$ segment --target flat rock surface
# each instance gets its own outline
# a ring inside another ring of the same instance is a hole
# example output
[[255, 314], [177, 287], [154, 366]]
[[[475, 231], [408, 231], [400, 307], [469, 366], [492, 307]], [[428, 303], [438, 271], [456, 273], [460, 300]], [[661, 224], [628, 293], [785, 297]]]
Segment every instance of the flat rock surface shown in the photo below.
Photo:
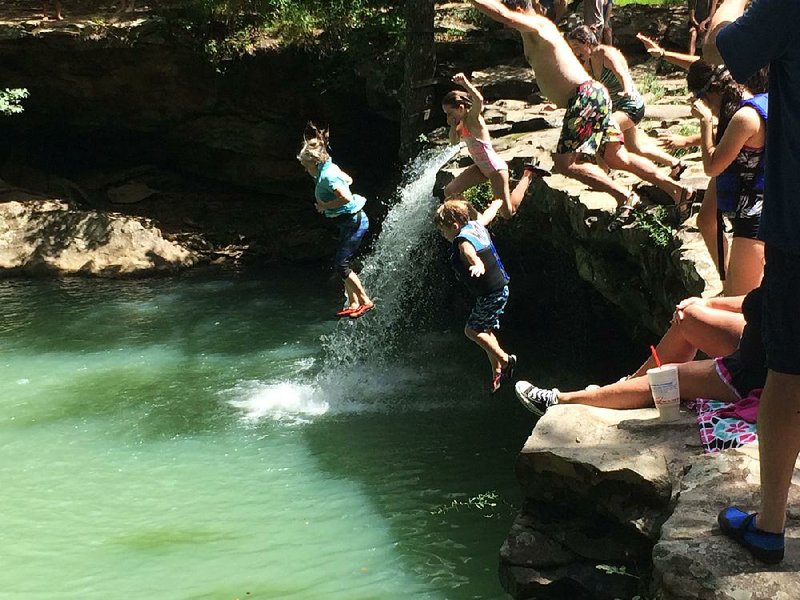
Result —
[[747, 511], [758, 510], [759, 469], [756, 445], [740, 449], [691, 458], [689, 470], [682, 482], [680, 495], [674, 511], [663, 527], [661, 537], [653, 550], [654, 578], [665, 599], [740, 600], [794, 600], [800, 596], [800, 516], [797, 512], [800, 505], [800, 471], [796, 468], [789, 500], [790, 510], [786, 533], [786, 559], [780, 565], [770, 566], [759, 563], [722, 534], [716, 524], [717, 513], [726, 506], [737, 505]]

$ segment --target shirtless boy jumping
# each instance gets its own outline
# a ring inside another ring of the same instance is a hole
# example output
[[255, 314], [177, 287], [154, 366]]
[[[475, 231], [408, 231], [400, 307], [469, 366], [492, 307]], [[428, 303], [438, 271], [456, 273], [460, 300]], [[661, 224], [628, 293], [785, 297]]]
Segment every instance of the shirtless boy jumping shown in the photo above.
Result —
[[628, 171], [666, 191], [679, 206], [692, 200], [693, 192], [670, 180], [667, 173], [661, 173], [653, 163], [644, 157], [628, 153], [623, 146], [622, 134], [611, 119], [611, 100], [605, 87], [590, 78], [555, 25], [543, 15], [544, 11], [537, 0], [471, 0], [472, 4], [491, 18], [519, 31], [522, 38], [525, 56], [535, 73], [536, 80], [543, 95], [559, 107], [566, 109], [561, 134], [554, 157], [554, 165], [557, 172], [575, 179], [594, 189], [608, 193], [614, 197], [618, 205], [614, 218], [608, 229], [613, 230], [634, 221], [634, 208], [639, 201], [638, 195], [615, 182], [596, 164], [578, 161], [580, 155], [600, 155], [610, 168]]

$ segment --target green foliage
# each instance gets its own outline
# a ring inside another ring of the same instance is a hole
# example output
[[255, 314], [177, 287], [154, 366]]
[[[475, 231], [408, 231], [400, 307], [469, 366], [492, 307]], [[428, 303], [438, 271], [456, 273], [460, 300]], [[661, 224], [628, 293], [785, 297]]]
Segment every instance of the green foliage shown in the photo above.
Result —
[[484, 28], [494, 25], [494, 21], [484, 13], [478, 9], [470, 5], [464, 12], [463, 17], [464, 21], [477, 27]]
[[24, 109], [21, 103], [23, 99], [27, 98], [29, 94], [27, 89], [23, 88], [13, 88], [0, 90], [0, 114], [9, 115], [23, 112]]
[[480, 184], [467, 189], [463, 194], [464, 199], [472, 204], [479, 212], [483, 212], [493, 199], [493, 192], [490, 182], [487, 180]]
[[615, 0], [614, 4], [618, 6], [622, 6], [634, 4], [661, 6], [678, 6], [686, 4], [686, 0]]
[[599, 564], [595, 566], [595, 568], [607, 574], [619, 575], [626, 576], [634, 578], [639, 579], [639, 577], [627, 571], [627, 567], [623, 566], [618, 566], [603, 564]]
[[667, 209], [662, 206], [658, 206], [649, 211], [638, 210], [634, 212], [637, 223], [640, 227], [648, 233], [649, 238], [657, 247], [666, 248], [672, 243], [673, 237], [673, 229], [664, 222], [668, 217]]
[[488, 513], [483, 515], [486, 519], [495, 516], [495, 510], [498, 506], [499, 495], [493, 491], [489, 491], [477, 495], [466, 500], [452, 500], [450, 504], [443, 505], [430, 512], [434, 515], [440, 515], [454, 510], [458, 511], [463, 508]]
[[[277, 44], [313, 50], [322, 56], [334, 53], [367, 52], [360, 56], [380, 59], [387, 49], [395, 50], [401, 38], [403, 20], [400, 9], [392, 3], [379, 0], [189, 0], [171, 15], [173, 24], [195, 36], [211, 60], [217, 63], [255, 52], [259, 48]], [[376, 53], [375, 41], [381, 41]]]
[[666, 90], [662, 83], [658, 79], [654, 72], [649, 72], [643, 75], [637, 86], [641, 93], [649, 93], [653, 95], [653, 99], [656, 100], [663, 98], [666, 92]]
[[700, 132], [700, 128], [698, 123], [694, 121], [688, 121], [683, 123], [680, 127], [678, 131], [679, 134], [685, 136], [695, 135]]

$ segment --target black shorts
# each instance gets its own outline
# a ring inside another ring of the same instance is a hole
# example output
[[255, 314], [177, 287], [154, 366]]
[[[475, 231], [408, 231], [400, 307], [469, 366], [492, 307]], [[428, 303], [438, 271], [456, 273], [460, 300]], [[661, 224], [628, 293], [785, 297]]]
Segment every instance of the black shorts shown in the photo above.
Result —
[[735, 352], [727, 356], [716, 359], [718, 372], [723, 380], [732, 387], [736, 394], [741, 398], [747, 397], [752, 390], [763, 389], [767, 373], [766, 356], [762, 336], [763, 289], [757, 287], [745, 297], [742, 307], [742, 311], [746, 321], [746, 325], [741, 338], [739, 346]]
[[770, 244], [765, 244], [765, 270], [761, 287], [763, 291], [763, 306], [762, 321], [763, 339], [769, 369], [779, 373], [794, 375], [800, 375], [800, 255], [785, 252]]
[[760, 221], [760, 216], [754, 217], [741, 217], [731, 216], [730, 219], [732, 229], [733, 237], [738, 238], [743, 238], [757, 240]]

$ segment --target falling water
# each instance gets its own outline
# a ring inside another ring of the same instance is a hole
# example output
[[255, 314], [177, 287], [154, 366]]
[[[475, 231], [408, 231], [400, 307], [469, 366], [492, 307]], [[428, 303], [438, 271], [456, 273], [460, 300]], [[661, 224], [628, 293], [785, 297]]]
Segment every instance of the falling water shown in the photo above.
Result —
[[367, 317], [356, 320], [342, 320], [332, 334], [323, 337], [326, 370], [338, 369], [342, 366], [367, 361], [374, 365], [384, 364], [395, 356], [401, 333], [408, 324], [413, 307], [426, 306], [430, 295], [430, 274], [433, 267], [433, 245], [437, 243], [437, 235], [431, 219], [438, 202], [432, 194], [437, 173], [458, 151], [458, 147], [448, 147], [421, 154], [408, 166], [403, 179], [404, 183], [398, 191], [397, 200], [385, 219], [380, 236], [371, 255], [367, 257], [365, 267], [360, 275], [366, 288], [376, 303], [376, 308]]
[[[393, 205], [384, 220], [382, 230], [360, 276], [377, 308], [358, 320], [341, 319], [332, 332], [321, 336], [324, 354], [319, 370], [310, 365], [298, 369], [288, 378], [240, 382], [230, 393], [236, 398], [230, 402], [242, 411], [248, 421], [257, 422], [264, 418], [304, 422], [329, 413], [343, 414], [393, 410], [409, 407], [409, 397], [425, 399], [414, 406], [427, 410], [440, 405], [443, 400], [431, 401], [428, 395], [432, 390], [429, 357], [438, 353], [446, 337], [420, 333], [420, 323], [431, 309], [434, 294], [433, 271], [440, 267], [435, 260], [441, 240], [432, 223], [432, 216], [438, 202], [433, 193], [437, 173], [457, 152], [459, 148], [450, 147], [428, 151], [418, 156], [407, 168]], [[436, 365], [438, 375], [444, 375], [449, 366]], [[316, 371], [316, 375], [309, 378], [309, 371]]]

